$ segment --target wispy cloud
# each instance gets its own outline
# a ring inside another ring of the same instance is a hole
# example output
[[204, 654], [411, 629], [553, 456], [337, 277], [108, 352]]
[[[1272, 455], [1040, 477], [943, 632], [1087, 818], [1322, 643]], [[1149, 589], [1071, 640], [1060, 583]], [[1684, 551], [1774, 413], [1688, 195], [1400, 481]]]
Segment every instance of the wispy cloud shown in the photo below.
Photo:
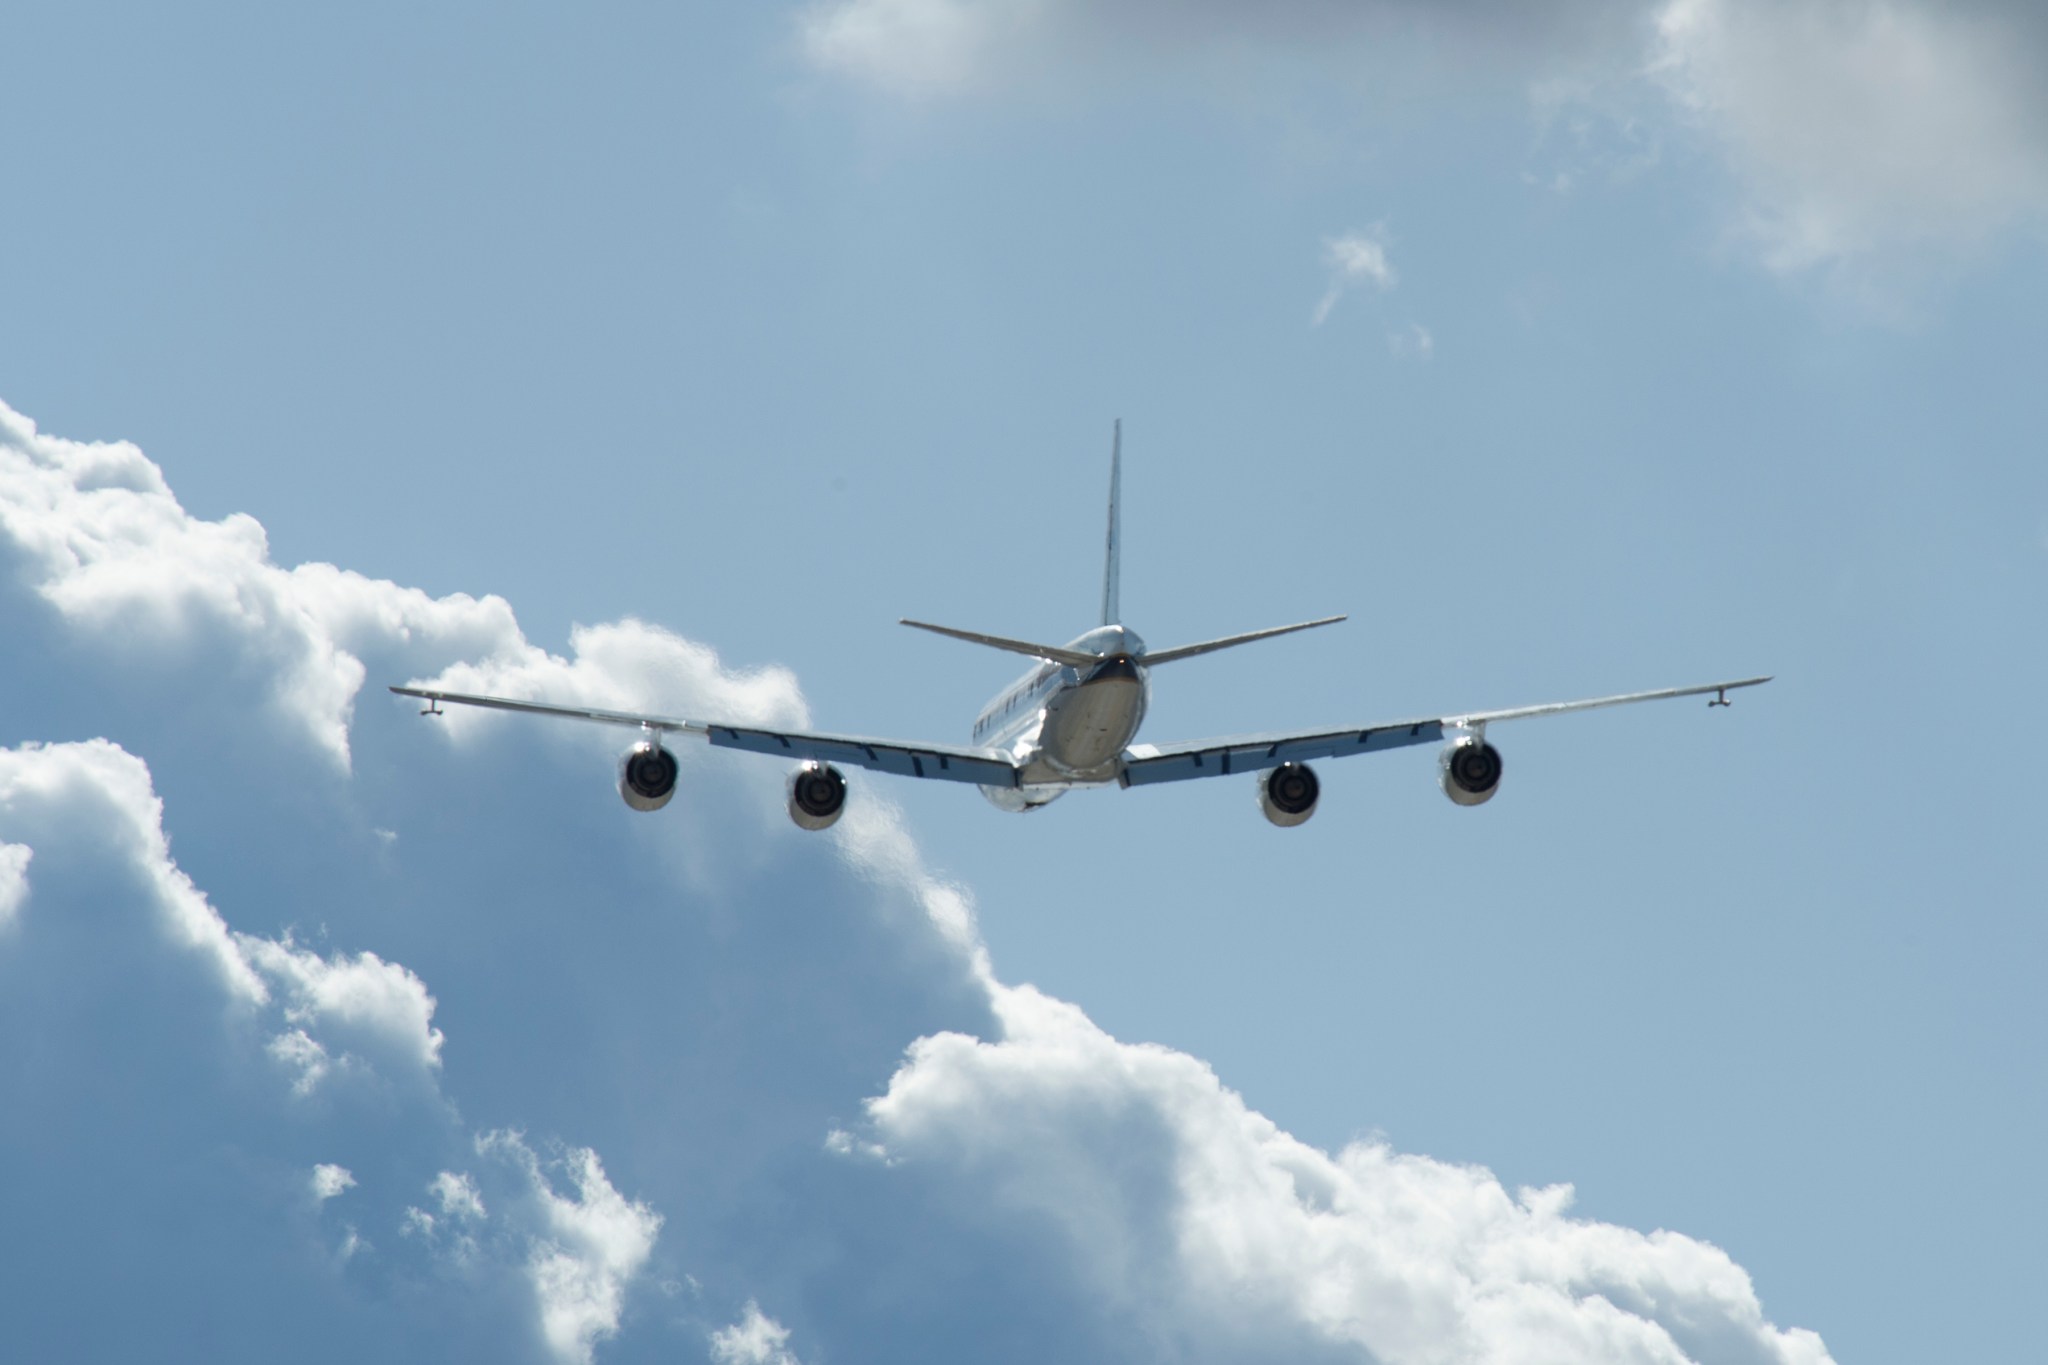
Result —
[[1153, 0], [817, 0], [796, 19], [801, 46], [813, 64], [897, 97], [961, 96], [1089, 70], [1114, 82], [1132, 60], [1175, 61], [1206, 50], [1241, 59], [1248, 50], [1345, 53], [1359, 67], [1387, 50], [1398, 51], [1418, 30], [1457, 43], [1461, 56], [1497, 56], [1514, 61], [1571, 50], [1627, 33], [1640, 12], [1640, 0], [1559, 0], [1539, 7], [1508, 0], [1461, 0], [1456, 5], [1420, 0], [1264, 0], [1216, 0], [1170, 5]]
[[1435, 343], [1434, 337], [1430, 330], [1419, 323], [1411, 322], [1406, 329], [1388, 333], [1389, 350], [1398, 358], [1411, 359], [1426, 362], [1433, 358]]
[[750, 1300], [740, 1321], [714, 1333], [711, 1339], [711, 1354], [716, 1365], [800, 1365], [798, 1357], [788, 1349], [789, 1330], [762, 1312], [757, 1303]]
[[2048, 235], [2048, 105], [2038, 73], [2048, 64], [2048, 9], [2001, 0], [1583, 0], [1537, 7], [1490, 0], [1444, 5], [1388, 0], [1339, 5], [1317, 0], [1163, 6], [1150, 0], [820, 0], [799, 18], [804, 48], [813, 64], [893, 96], [967, 96], [1095, 70], [1105, 82], [1123, 80], [1133, 62], [1168, 68], [1196, 53], [1259, 50], [1329, 80], [1382, 64], [1457, 60], [1460, 78], [1529, 90], [1540, 159], [1530, 182], [1561, 193], [1594, 176], [1616, 182], [1686, 159], [1665, 154], [1674, 139], [1695, 138], [1726, 168], [1717, 190], [1727, 237], [1781, 275], [1846, 269], [1876, 273], [1903, 259], [1946, 260], [2009, 231]]
[[1362, 286], [1383, 292], [1394, 287], [1399, 280], [1387, 254], [1386, 234], [1383, 224], [1376, 224], [1363, 231], [1354, 231], [1324, 241], [1324, 260], [1332, 275], [1327, 290], [1314, 311], [1311, 325], [1321, 326], [1347, 290]]
[[2048, 101], [2041, 97], [2040, 72], [2048, 57], [2048, 13], [2035, 6], [1984, 4], [1784, 4], [1761, 0], [1668, 0], [1658, 11], [1651, 74], [1678, 107], [1725, 155], [1743, 195], [1732, 229], [1776, 271], [1793, 272], [1893, 255], [1902, 249], [1966, 247], [2009, 225], [2048, 230]]

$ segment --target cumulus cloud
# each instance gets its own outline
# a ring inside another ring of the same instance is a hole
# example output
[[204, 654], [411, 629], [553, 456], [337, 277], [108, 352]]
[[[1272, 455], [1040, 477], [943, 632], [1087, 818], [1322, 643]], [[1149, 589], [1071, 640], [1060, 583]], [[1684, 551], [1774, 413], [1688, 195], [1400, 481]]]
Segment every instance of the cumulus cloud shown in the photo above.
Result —
[[[211, 965], [229, 997], [256, 1017], [271, 1017], [278, 1026], [269, 1043], [270, 1053], [298, 1071], [301, 1092], [309, 1090], [329, 1071], [331, 1043], [396, 1059], [401, 1066], [428, 1068], [438, 1065], [441, 1035], [431, 1024], [434, 1003], [416, 976], [369, 953], [324, 959], [283, 939], [236, 933], [172, 858], [150, 772], [141, 760], [105, 740], [59, 745], [30, 744], [0, 751], [0, 817], [22, 830], [45, 832], [89, 821], [100, 841], [127, 868], [166, 933]], [[0, 859], [0, 867], [27, 868], [31, 846], [7, 845], [20, 852]]]
[[[149, 769], [140, 759], [105, 740], [0, 748], [0, 828], [15, 845], [33, 848], [38, 883], [0, 957], [0, 1031], [22, 1049], [5, 1074], [0, 1113], [0, 1155], [42, 1173], [9, 1209], [14, 1235], [36, 1240], [39, 1256], [16, 1267], [9, 1341], [32, 1356], [61, 1339], [90, 1354], [147, 1354], [126, 1323], [158, 1342], [168, 1323], [188, 1337], [193, 1306], [217, 1303], [231, 1282], [261, 1287], [215, 1357], [256, 1358], [264, 1348], [228, 1349], [228, 1339], [282, 1346], [297, 1314], [315, 1313], [322, 1279], [368, 1258], [372, 1242], [351, 1224], [298, 1239], [293, 1210], [326, 1206], [393, 1158], [363, 1145], [359, 1111], [318, 1126], [318, 1146], [354, 1150], [347, 1159], [308, 1163], [299, 1154], [309, 1135], [290, 1117], [289, 1092], [265, 1063], [280, 1052], [325, 1058], [318, 1019], [287, 1026], [291, 996], [275, 990], [246, 954], [254, 939], [231, 930], [210, 900], [171, 858]], [[445, 1143], [453, 1117], [435, 1095], [379, 1105], [432, 1149]], [[127, 1308], [121, 1316], [83, 1313], [76, 1285], [112, 1286]], [[130, 1230], [117, 1246], [103, 1235], [111, 1222]], [[361, 1322], [334, 1340], [363, 1342]]]
[[214, 522], [192, 517], [181, 507], [156, 466], [128, 442], [77, 442], [38, 433], [31, 421], [0, 404], [0, 526], [23, 581], [55, 608], [80, 635], [117, 658], [203, 665], [217, 688], [259, 688], [261, 702], [297, 730], [310, 745], [345, 768], [349, 760], [348, 727], [365, 669], [347, 643], [370, 632], [436, 651], [489, 652], [512, 643], [517, 631], [502, 599], [435, 598], [318, 564], [288, 571], [270, 562], [266, 535], [256, 519], [238, 513]]
[[716, 1365], [801, 1365], [798, 1357], [787, 1348], [790, 1331], [762, 1312], [757, 1303], [748, 1300], [741, 1321], [716, 1331], [711, 1337], [711, 1355]]
[[1486, 1170], [1397, 1153], [1382, 1143], [1358, 1143], [1334, 1155], [1306, 1146], [1248, 1108], [1199, 1060], [1166, 1048], [1118, 1043], [1076, 1008], [1027, 988], [1000, 989], [1001, 1040], [945, 1035], [922, 1038], [869, 1113], [880, 1148], [903, 1170], [937, 1170], [1006, 1210], [1045, 1219], [1102, 1286], [1175, 1345], [1230, 1339], [1251, 1324], [1364, 1351], [1386, 1365], [1525, 1360], [1662, 1362], [1717, 1361], [1820, 1365], [1830, 1359], [1817, 1335], [1767, 1322], [1747, 1275], [1717, 1248], [1671, 1232], [1643, 1233], [1569, 1217], [1569, 1187], [1509, 1192]]
[[388, 1053], [406, 1067], [430, 1070], [439, 1066], [443, 1035], [431, 1022], [436, 1003], [421, 980], [401, 965], [383, 961], [373, 952], [325, 958], [296, 946], [289, 934], [278, 940], [238, 934], [235, 941], [249, 963], [284, 993], [283, 1012], [295, 1038], [305, 1038], [306, 1025], [322, 1026]]
[[28, 866], [34, 852], [29, 846], [0, 843], [0, 928], [5, 928], [19, 911], [27, 899], [29, 893]]
[[[358, 709], [350, 678], [393, 674], [640, 709], [800, 721], [804, 702], [786, 671], [730, 671], [706, 648], [635, 622], [586, 628], [563, 658], [528, 643], [502, 602], [426, 596], [327, 566], [274, 567], [254, 524], [233, 533], [185, 514], [139, 451], [55, 442], [0, 409], [0, 552], [18, 571], [0, 606], [10, 633], [83, 648], [23, 651], [34, 690], [93, 702], [115, 689], [92, 652], [119, 647], [173, 663], [199, 638], [240, 651], [276, 739], [352, 761], [304, 765], [292, 802], [253, 802], [272, 756], [226, 743], [244, 716], [192, 710], [156, 670], [162, 714], [137, 713], [124, 737], [0, 747], [0, 858], [15, 909], [0, 951], [0, 1036], [36, 1041], [0, 1078], [0, 1160], [45, 1174], [10, 1207], [10, 1228], [43, 1250], [22, 1273], [10, 1342], [31, 1354], [142, 1355], [169, 1330], [224, 1359], [499, 1359], [584, 1363], [617, 1355], [792, 1362], [790, 1322], [813, 1358], [892, 1359], [910, 1339], [935, 1356], [987, 1359], [1355, 1359], [1362, 1348], [1389, 1365], [1525, 1358], [1820, 1365], [1820, 1339], [1771, 1325], [1741, 1268], [1706, 1243], [1570, 1218], [1566, 1190], [1508, 1193], [1489, 1173], [1367, 1144], [1324, 1154], [1253, 1113], [1195, 1057], [1111, 1039], [1074, 1006], [998, 982], [977, 932], [969, 893], [930, 872], [897, 811], [868, 789], [827, 840], [788, 827], [773, 766], [691, 749], [695, 788], [654, 819], [628, 813], [606, 790], [612, 734], [483, 715], [422, 722], [401, 706]], [[67, 1287], [88, 1282], [118, 1291], [135, 1312], [81, 1318]], [[311, 659], [333, 685], [309, 704], [286, 685]], [[652, 1311], [658, 1284], [689, 1280], [701, 1305]], [[246, 1308], [224, 1324], [210, 1310], [230, 1284]], [[94, 1231], [118, 1216], [135, 1246], [111, 1246]], [[171, 823], [208, 887], [171, 856]], [[193, 759], [167, 742], [199, 730]], [[130, 558], [150, 573], [99, 573]]]
[[428, 1189], [436, 1196], [443, 1215], [460, 1220], [481, 1220], [487, 1215], [476, 1181], [465, 1173], [441, 1171]]
[[146, 765], [111, 742], [97, 740], [74, 744], [46, 745], [32, 742], [0, 751], [0, 819], [27, 840], [10, 860], [21, 877], [36, 844], [58, 830], [93, 828], [102, 847], [133, 878], [132, 891], [145, 899], [162, 930], [181, 946], [209, 964], [233, 1001], [252, 1006], [268, 1003], [271, 994], [205, 896], [172, 860], [162, 825], [162, 810]]
[[[119, 927], [110, 944], [148, 930], [195, 964], [229, 1010], [227, 1043], [241, 1025], [278, 1029], [263, 1049], [298, 1071], [294, 1091], [305, 1096], [337, 1065], [371, 1076], [394, 1067], [432, 1085], [443, 1034], [430, 1025], [435, 1003], [416, 974], [369, 953], [321, 957], [290, 942], [236, 932], [171, 860], [145, 764], [106, 741], [0, 749], [0, 829], [55, 852], [60, 870], [55, 893], [39, 897], [32, 913], [76, 920], [87, 908], [60, 875], [67, 862], [75, 885], [81, 867], [90, 868], [89, 893], [104, 885], [107, 872], [144, 903], [146, 923]], [[617, 1331], [625, 1295], [649, 1259], [662, 1219], [644, 1204], [621, 1196], [592, 1149], [572, 1147], [554, 1166], [567, 1174], [566, 1190], [557, 1189], [544, 1164], [516, 1134], [494, 1132], [477, 1140], [476, 1151], [495, 1157], [510, 1173], [504, 1191], [512, 1210], [493, 1249], [499, 1274], [515, 1274], [530, 1286], [536, 1335], [558, 1361], [589, 1362], [595, 1344]], [[444, 1219], [460, 1227], [486, 1219], [484, 1196], [473, 1176], [444, 1169], [428, 1185]], [[444, 1149], [456, 1128], [447, 1106], [431, 1093], [413, 1107], [412, 1121], [430, 1153]], [[317, 1206], [359, 1186], [356, 1170], [339, 1162], [319, 1162], [301, 1180]], [[332, 1264], [347, 1265], [373, 1253], [373, 1245], [351, 1221], [333, 1243]], [[263, 1118], [246, 1114], [234, 1140], [245, 1145], [263, 1128]], [[62, 982], [65, 994], [97, 1006], [88, 982]], [[479, 1244], [465, 1235], [452, 1248], [460, 1259], [473, 1259]], [[308, 1030], [329, 1030], [343, 1041], [330, 1045]], [[162, 1029], [165, 1020], [136, 1019], [140, 1029]], [[399, 1219], [402, 1230], [421, 1230], [419, 1219]], [[36, 1006], [16, 991], [11, 1008]], [[151, 1071], [176, 1075], [178, 1067], [154, 1063]], [[206, 1106], [205, 1092], [181, 1097]], [[151, 1126], [173, 1118], [157, 1113]]]
[[662, 1224], [661, 1216], [642, 1203], [623, 1198], [607, 1178], [597, 1153], [588, 1148], [571, 1149], [555, 1164], [567, 1174], [571, 1192], [565, 1195], [554, 1188], [537, 1156], [519, 1134], [500, 1131], [479, 1137], [478, 1153], [500, 1156], [525, 1174], [539, 1218], [527, 1264], [545, 1340], [558, 1359], [577, 1365], [588, 1365], [596, 1344], [618, 1332], [627, 1288], [647, 1262]]
[[315, 1201], [323, 1202], [336, 1197], [356, 1184], [355, 1178], [347, 1168], [334, 1163], [321, 1163], [313, 1169], [310, 1186]]
[[325, 1046], [301, 1028], [291, 1028], [273, 1036], [267, 1045], [268, 1054], [292, 1074], [292, 1093], [302, 1097], [313, 1094], [333, 1069], [333, 1061]]
[[[129, 444], [65, 442], [0, 405], [0, 612], [19, 647], [19, 684], [50, 713], [119, 719], [130, 745], [169, 754], [184, 839], [234, 884], [243, 915], [288, 925], [272, 934], [235, 928], [174, 858], [150, 764], [112, 739], [0, 748], [0, 884], [14, 932], [0, 950], [0, 1033], [48, 1041], [49, 1062], [7, 1073], [0, 1150], [17, 1161], [41, 1149], [29, 1113], [65, 1132], [64, 1161], [36, 1158], [50, 1186], [119, 1190], [133, 1172], [163, 1228], [191, 1225], [202, 1200], [208, 1227], [262, 1228], [263, 1186], [150, 1179], [155, 1170], [278, 1165], [302, 1193], [309, 1166], [288, 1152], [309, 1132], [351, 1156], [319, 1163], [358, 1181], [350, 1225], [316, 1235], [316, 1271], [356, 1277], [340, 1299], [294, 1279], [288, 1219], [212, 1255], [218, 1275], [239, 1271], [279, 1306], [312, 1291], [339, 1343], [387, 1322], [411, 1343], [394, 1358], [473, 1353], [523, 1321], [549, 1359], [585, 1360], [617, 1329], [631, 1288], [645, 1274], [663, 1215], [621, 1190], [587, 1141], [548, 1161], [509, 1135], [492, 1140], [485, 1171], [455, 1169], [467, 1137], [450, 1099], [436, 993], [385, 941], [409, 944], [455, 983], [473, 1017], [465, 1088], [482, 1111], [624, 1142], [695, 1134], [694, 1162], [663, 1165], [668, 1193], [711, 1210], [770, 1197], [745, 1179], [751, 1165], [815, 1164], [827, 1116], [852, 1106], [908, 1038], [937, 1022], [975, 1027], [981, 951], [965, 893], [926, 872], [891, 806], [875, 800], [833, 834], [762, 863], [766, 830], [792, 842], [773, 765], [732, 764], [719, 802], [678, 801], [659, 822], [627, 814], [604, 791], [618, 737], [592, 728], [504, 727], [481, 715], [420, 723], [397, 703], [371, 732], [374, 777], [363, 776], [356, 690], [369, 674], [603, 699], [604, 705], [802, 723], [805, 706], [786, 670], [727, 671], [707, 648], [631, 621], [577, 630], [566, 658], [528, 643], [502, 600], [429, 596], [327, 565], [275, 566], [253, 519], [208, 523], [182, 510], [157, 468]], [[639, 1045], [737, 1093], [702, 1110], [668, 1104], [644, 1134], [625, 1126], [611, 1065]], [[583, 996], [535, 984], [569, 955], [506, 949], [585, 918], [589, 895], [638, 917], [585, 943]], [[73, 1213], [22, 1206], [17, 1227], [51, 1241], [50, 1275], [83, 1279], [89, 1245], [65, 1254]], [[434, 1330], [379, 1303], [378, 1277], [431, 1269]], [[831, 1030], [787, 1030], [774, 973], [818, 980], [805, 999], [843, 1016]], [[569, 839], [551, 872], [476, 851], [550, 847], [590, 809], [614, 821]], [[311, 1328], [280, 1309], [240, 1324], [266, 1356]], [[710, 914], [676, 914], [674, 874], [720, 875]], [[465, 770], [468, 804], [419, 780], [438, 752]], [[466, 835], [400, 844], [392, 835], [453, 812]], [[160, 1316], [175, 1323], [207, 1294], [173, 1294], [168, 1276]], [[817, 922], [818, 883], [832, 880], [835, 848], [848, 862]], [[279, 743], [336, 761], [279, 765]], [[495, 1300], [515, 1285], [529, 1309], [506, 1314]], [[291, 800], [267, 799], [283, 766]], [[520, 782], [476, 775], [509, 762]], [[433, 1214], [403, 1201], [425, 1185]], [[377, 1227], [409, 1234], [373, 1247]], [[690, 749], [685, 764], [730, 761]]]

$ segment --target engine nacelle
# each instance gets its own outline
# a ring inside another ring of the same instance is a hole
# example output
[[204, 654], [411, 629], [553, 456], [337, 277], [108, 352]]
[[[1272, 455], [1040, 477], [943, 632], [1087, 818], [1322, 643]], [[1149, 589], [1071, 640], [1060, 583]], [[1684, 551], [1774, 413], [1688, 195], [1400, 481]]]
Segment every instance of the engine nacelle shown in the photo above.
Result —
[[1301, 825], [1312, 816], [1319, 800], [1320, 784], [1312, 769], [1305, 764], [1289, 762], [1261, 773], [1259, 780], [1259, 794], [1261, 810], [1267, 819], [1276, 826], [1291, 827]]
[[1497, 791], [1503, 771], [1501, 756], [1492, 745], [1477, 737], [1467, 736], [1445, 747], [1440, 756], [1440, 784], [1446, 796], [1460, 806], [1477, 806], [1489, 800]]
[[810, 761], [790, 773], [787, 786], [787, 800], [790, 817], [800, 828], [813, 831], [823, 830], [835, 824], [843, 812], [847, 793], [845, 777], [833, 766]]
[[654, 741], [648, 740], [634, 746], [620, 760], [618, 786], [620, 794], [628, 806], [637, 811], [649, 812], [661, 809], [672, 797], [678, 778], [678, 763], [673, 754]]

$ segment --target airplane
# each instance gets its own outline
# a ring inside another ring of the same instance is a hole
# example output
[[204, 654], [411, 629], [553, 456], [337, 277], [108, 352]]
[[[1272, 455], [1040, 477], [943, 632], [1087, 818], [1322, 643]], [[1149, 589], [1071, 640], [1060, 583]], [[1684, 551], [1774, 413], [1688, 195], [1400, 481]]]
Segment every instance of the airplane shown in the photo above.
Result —
[[1763, 676], [1581, 700], [1398, 721], [1154, 745], [1135, 742], [1150, 699], [1150, 670], [1196, 656], [1342, 621], [1339, 615], [1153, 651], [1120, 617], [1120, 515], [1121, 421], [1115, 423], [1100, 624], [1063, 645], [1055, 646], [904, 619], [903, 625], [1033, 658], [1037, 664], [985, 706], [973, 723], [969, 745], [950, 745], [732, 725], [713, 719], [667, 717], [410, 686], [390, 686], [392, 693], [428, 701], [422, 715], [440, 715], [443, 702], [577, 719], [638, 729], [642, 735], [619, 762], [618, 789], [627, 806], [644, 813], [661, 809], [674, 794], [680, 769], [663, 739], [677, 735], [701, 737], [713, 746], [776, 756], [796, 762], [785, 785], [789, 816], [803, 830], [826, 830], [839, 820], [848, 796], [841, 765], [924, 779], [973, 784], [995, 807], [1010, 812], [1035, 811], [1074, 789], [1129, 787], [1236, 774], [1255, 775], [1262, 812], [1277, 827], [1299, 826], [1315, 814], [1322, 784], [1308, 762], [1440, 742], [1439, 785], [1450, 801], [1467, 808], [1488, 802], [1498, 791], [1504, 766], [1486, 731], [1494, 723], [1662, 699], [1713, 694], [1709, 707], [1728, 706], [1728, 692], [1771, 681]]

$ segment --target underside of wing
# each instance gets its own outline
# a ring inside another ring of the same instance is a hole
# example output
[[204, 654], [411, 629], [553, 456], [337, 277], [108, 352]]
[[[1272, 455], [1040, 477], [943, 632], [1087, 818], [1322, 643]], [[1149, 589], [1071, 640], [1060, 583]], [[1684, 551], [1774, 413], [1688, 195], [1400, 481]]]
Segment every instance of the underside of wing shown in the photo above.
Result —
[[684, 733], [702, 736], [713, 746], [867, 769], [911, 777], [1003, 787], [1018, 786], [1018, 770], [1007, 755], [998, 750], [884, 740], [861, 737], [733, 726], [712, 722], [413, 687], [391, 687], [391, 692], [428, 701], [432, 712], [443, 702], [486, 708], [585, 720], [665, 733]]
[[1126, 787], [1266, 770], [1284, 764], [1354, 755], [1436, 742], [1443, 738], [1443, 721], [1431, 719], [1357, 728], [1232, 737], [1161, 746], [1139, 744], [1127, 749], [1121, 783]]
[[670, 733], [705, 733], [705, 723], [679, 718], [626, 712], [408, 686], [391, 686], [388, 690], [395, 694], [427, 700], [429, 705], [422, 715], [439, 714], [439, 703], [447, 702], [476, 707], [591, 721]]
[[1768, 676], [1497, 710], [1473, 712], [1363, 727], [1244, 736], [1159, 746], [1139, 744], [1127, 749], [1121, 782], [1125, 787], [1265, 770], [1285, 764], [1341, 757], [1443, 741], [1447, 732], [1475, 734], [1491, 723], [1641, 702], [1712, 694], [1712, 705], [1728, 705], [1726, 693], [1771, 681]]
[[859, 737], [710, 724], [704, 730], [713, 746], [791, 758], [857, 767], [903, 776], [1011, 788], [1019, 784], [1019, 770], [1007, 755], [998, 750], [908, 743]]
[[1476, 726], [1493, 722], [1567, 713], [1642, 702], [1714, 694], [1716, 698], [1710, 705], [1728, 706], [1726, 692], [1761, 685], [1772, 680], [1771, 674], [1743, 679], [1647, 691], [1597, 698], [1535, 705], [1493, 711], [1468, 713], [1446, 719], [1445, 724], [1457, 726]]

